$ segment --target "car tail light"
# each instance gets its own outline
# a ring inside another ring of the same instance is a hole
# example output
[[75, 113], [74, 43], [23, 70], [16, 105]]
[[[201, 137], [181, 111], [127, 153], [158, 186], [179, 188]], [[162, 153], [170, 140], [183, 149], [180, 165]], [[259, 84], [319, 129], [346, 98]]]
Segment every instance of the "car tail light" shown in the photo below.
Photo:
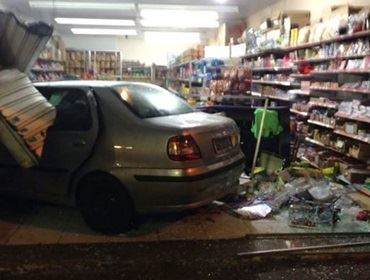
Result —
[[188, 135], [178, 135], [180, 136], [175, 136], [170, 138], [168, 142], [167, 149], [168, 155], [171, 160], [178, 161], [183, 161], [196, 160], [201, 158], [201, 155], [200, 150], [198, 146], [192, 136]]

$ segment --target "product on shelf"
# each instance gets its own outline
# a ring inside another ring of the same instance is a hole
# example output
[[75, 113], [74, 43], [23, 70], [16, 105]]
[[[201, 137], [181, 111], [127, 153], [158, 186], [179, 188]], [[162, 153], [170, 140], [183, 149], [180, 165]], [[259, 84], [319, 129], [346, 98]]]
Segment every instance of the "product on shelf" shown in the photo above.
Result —
[[252, 68], [252, 69], [259, 68], [288, 68], [293, 66], [293, 64], [291, 60], [288, 55], [284, 56], [283, 58], [279, 58], [272, 54], [269, 56], [261, 56], [256, 59], [245, 59], [244, 64], [245, 67]]
[[332, 100], [327, 98], [319, 97], [311, 97], [309, 103], [310, 106], [315, 106], [331, 108], [337, 108], [338, 104], [338, 102]]
[[353, 118], [359, 117], [366, 118], [370, 118], [370, 106], [368, 106], [362, 105], [360, 100], [354, 100], [350, 101], [344, 101], [339, 104], [338, 109], [338, 114], [343, 114], [349, 117], [355, 117]]
[[74, 75], [82, 79], [93, 79], [105, 77], [106, 78], [108, 77], [112, 79], [117, 77], [121, 77], [121, 51], [100, 51], [82, 50], [66, 49], [66, 73], [69, 74]]
[[210, 92], [211, 96], [224, 95], [234, 94], [237, 95], [241, 94], [245, 94], [251, 90], [251, 72], [248, 68], [241, 66], [237, 66], [235, 67], [223, 67], [222, 72], [221, 79], [217, 80], [211, 80], [209, 88], [210, 88]]
[[[369, 17], [369, 9], [357, 9], [356, 14], [344, 13], [343, 14], [335, 12], [328, 18], [322, 22], [308, 26], [310, 20], [306, 20], [307, 24], [303, 26], [301, 21], [297, 29], [297, 24], [292, 24], [290, 16], [279, 18], [276, 20], [268, 20], [261, 26], [259, 31], [250, 29], [245, 33], [245, 40], [247, 43], [247, 56], [252, 56], [264, 51], [273, 53], [274, 52], [289, 50], [289, 48], [293, 48], [297, 47], [302, 49], [317, 46], [323, 43], [333, 43], [330, 41], [339, 41], [343, 38], [345, 40], [351, 36], [357, 36], [363, 32], [367, 32], [370, 28]], [[345, 53], [344, 51], [336, 53], [330, 50], [325, 54], [334, 56]], [[313, 57], [319, 53], [317, 52], [305, 57]], [[305, 19], [305, 16], [301, 16], [300, 19]], [[348, 45], [340, 48], [345, 49]], [[350, 55], [351, 51], [346, 54]], [[302, 58], [301, 55], [297, 60]]]

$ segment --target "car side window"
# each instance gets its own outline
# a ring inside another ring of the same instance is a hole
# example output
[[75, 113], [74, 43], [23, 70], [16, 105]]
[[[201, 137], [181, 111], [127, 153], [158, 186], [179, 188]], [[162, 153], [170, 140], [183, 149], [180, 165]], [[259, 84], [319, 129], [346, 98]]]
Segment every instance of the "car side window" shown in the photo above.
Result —
[[88, 99], [85, 92], [79, 89], [48, 89], [44, 90], [40, 88], [39, 90], [47, 99], [50, 103], [56, 107], [56, 118], [53, 126], [48, 130], [53, 131], [86, 131], [91, 129], [92, 125], [92, 119], [91, 112]]

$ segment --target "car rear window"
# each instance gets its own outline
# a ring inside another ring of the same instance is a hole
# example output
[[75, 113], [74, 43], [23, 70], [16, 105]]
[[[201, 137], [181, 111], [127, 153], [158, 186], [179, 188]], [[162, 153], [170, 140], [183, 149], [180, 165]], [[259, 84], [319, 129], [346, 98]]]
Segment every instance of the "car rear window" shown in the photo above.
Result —
[[129, 106], [131, 110], [141, 118], [150, 118], [164, 116], [184, 114], [194, 112], [193, 108], [183, 100], [170, 92], [158, 86], [153, 85], [131, 84], [115, 87], [116, 92], [117, 92], [122, 100]]

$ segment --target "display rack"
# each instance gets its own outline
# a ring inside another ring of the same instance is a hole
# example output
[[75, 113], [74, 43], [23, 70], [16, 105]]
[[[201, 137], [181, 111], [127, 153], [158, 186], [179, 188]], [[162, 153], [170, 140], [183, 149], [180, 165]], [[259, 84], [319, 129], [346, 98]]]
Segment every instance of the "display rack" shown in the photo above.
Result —
[[93, 69], [94, 73], [98, 79], [107, 79], [116, 78], [120, 79], [122, 76], [122, 55], [121, 51], [110, 50], [112, 51], [88, 51], [88, 65], [89, 69]]
[[65, 75], [65, 62], [61, 60], [52, 59], [38, 58], [35, 65], [31, 68], [30, 75], [29, 75], [32, 81], [35, 82], [48, 81], [63, 80]]
[[70, 49], [66, 49], [66, 74], [74, 75], [82, 79], [90, 78], [103, 79], [120, 79], [122, 75], [122, 71], [121, 64], [122, 55], [120, 51], [100, 51], [88, 50]]
[[[308, 43], [290, 47], [263, 50], [260, 52], [248, 54], [242, 57], [243, 64], [252, 66], [254, 76], [252, 82], [252, 90], [259, 95], [268, 97], [271, 101], [280, 102], [286, 105], [303, 104], [308, 111], [301, 111], [293, 108], [289, 109], [298, 128], [297, 133], [308, 133], [312, 136], [305, 138], [306, 144], [316, 146], [342, 156], [342, 161], [346, 158], [354, 159], [367, 164], [370, 157], [370, 117], [358, 115], [353, 116], [339, 111], [339, 104], [344, 101], [358, 100], [363, 104], [370, 106], [370, 84], [365, 83], [370, 81], [370, 63], [366, 60], [370, 60], [370, 50], [363, 47], [362, 52], [359, 48], [352, 50], [350, 46], [357, 42], [370, 42], [370, 29], [353, 34], [338, 36], [331, 39]], [[325, 123], [312, 118], [312, 112], [328, 114], [337, 119], [336, 123]], [[332, 138], [331, 143], [346, 143], [342, 150], [319, 141], [320, 131]], [[328, 49], [333, 50], [341, 44], [345, 46], [346, 54], [324, 55]], [[301, 73], [299, 71], [301, 65], [312, 65], [313, 71]], [[356, 128], [352, 134], [342, 128], [351, 123]], [[301, 156], [313, 166], [320, 167], [312, 159]], [[312, 57], [307, 56], [316, 52], [318, 54]], [[363, 135], [355, 134], [359, 129]], [[294, 88], [297, 83], [301, 84], [298, 88]]]

